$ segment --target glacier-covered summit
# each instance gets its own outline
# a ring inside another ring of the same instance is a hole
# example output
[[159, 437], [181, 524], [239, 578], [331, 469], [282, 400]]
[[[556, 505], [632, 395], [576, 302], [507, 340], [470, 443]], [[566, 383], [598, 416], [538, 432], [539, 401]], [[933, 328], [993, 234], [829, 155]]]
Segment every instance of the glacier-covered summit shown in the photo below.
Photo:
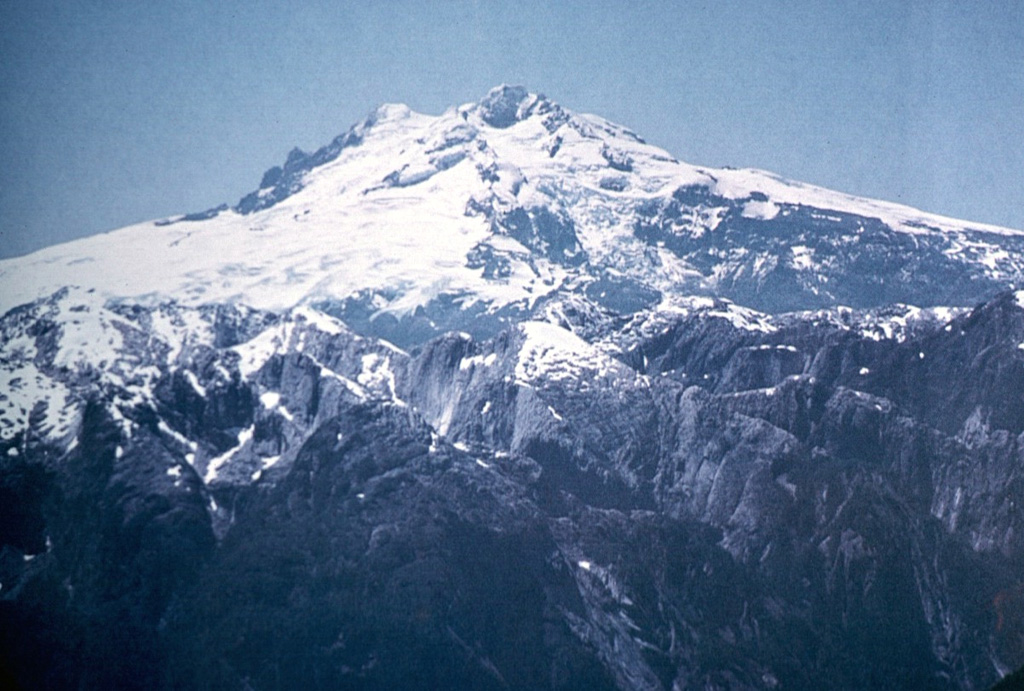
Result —
[[1024, 278], [1024, 233], [949, 219], [890, 203], [862, 199], [782, 179], [762, 171], [706, 168], [682, 163], [625, 128], [597, 116], [578, 114], [521, 87], [499, 86], [481, 100], [431, 117], [400, 105], [383, 105], [317, 152], [292, 151], [283, 165], [267, 170], [258, 189], [232, 206], [136, 225], [0, 262], [0, 312], [70, 284], [97, 290], [104, 297], [155, 303], [169, 299], [192, 305], [229, 301], [272, 311], [312, 303], [362, 330], [411, 344], [455, 328], [485, 337], [531, 314], [556, 293], [576, 293], [624, 315], [657, 305], [669, 295], [716, 295], [768, 312], [835, 306], [874, 307], [893, 302], [927, 305], [970, 305]]
[[237, 203], [115, 231], [0, 263], [0, 673], [26, 688], [291, 688], [657, 689], [984, 688], [1024, 662], [1024, 398], [1024, 291], [1007, 289], [1021, 279], [1022, 235], [784, 181], [761, 171], [691, 167], [599, 116], [579, 115], [520, 87], [502, 86], [481, 100], [432, 117], [387, 104], [312, 154], [295, 149]]

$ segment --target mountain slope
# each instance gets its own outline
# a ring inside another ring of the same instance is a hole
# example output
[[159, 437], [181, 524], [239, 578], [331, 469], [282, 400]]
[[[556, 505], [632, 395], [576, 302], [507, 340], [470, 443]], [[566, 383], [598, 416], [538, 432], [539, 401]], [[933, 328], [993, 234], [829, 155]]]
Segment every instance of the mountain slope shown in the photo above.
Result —
[[581, 294], [623, 314], [656, 305], [667, 294], [718, 295], [769, 312], [832, 306], [874, 307], [891, 302], [968, 306], [1020, 281], [1024, 270], [1024, 236], [1021, 232], [951, 220], [891, 204], [851, 197], [750, 170], [717, 170], [685, 165], [621, 127], [594, 116], [577, 115], [544, 98], [514, 87], [499, 87], [482, 100], [432, 118], [395, 105], [385, 105], [315, 154], [293, 151], [284, 165], [267, 170], [259, 189], [234, 206], [136, 226], [50, 248], [26, 257], [0, 262], [0, 311], [45, 296], [67, 284], [98, 289], [103, 296], [196, 304], [231, 301], [265, 309], [283, 309], [299, 304], [317, 304], [361, 329], [410, 345], [453, 328], [488, 336], [531, 313], [538, 301], [561, 290]]
[[980, 689], [1024, 664], [1024, 403], [1024, 292], [1001, 290], [1017, 280], [1021, 233], [963, 223], [779, 180], [761, 172], [700, 169], [680, 163], [599, 117], [577, 115], [520, 89], [501, 86], [483, 100], [434, 118], [389, 105], [312, 155], [296, 151], [235, 206], [117, 231], [0, 264], [0, 297], [13, 307], [0, 317], [0, 678], [22, 688], [97, 689], [471, 688], [476, 689]]
[[[969, 313], [839, 311], [772, 317], [707, 298], [624, 319], [577, 299], [549, 306], [547, 321], [526, 321], [485, 342], [450, 333], [410, 355], [305, 307], [278, 315], [239, 308], [105, 306], [93, 292], [65, 291], [3, 317], [5, 405], [0, 440], [4, 502], [0, 613], [8, 666], [26, 686], [279, 688], [283, 682], [379, 689], [416, 677], [425, 687], [514, 688], [822, 688], [978, 688], [1024, 660], [1019, 616], [1023, 488], [1017, 451], [1024, 426], [1013, 382], [1024, 376], [1024, 310], [1012, 292]], [[83, 332], [110, 349], [80, 350]], [[105, 635], [116, 620], [124, 637]]]

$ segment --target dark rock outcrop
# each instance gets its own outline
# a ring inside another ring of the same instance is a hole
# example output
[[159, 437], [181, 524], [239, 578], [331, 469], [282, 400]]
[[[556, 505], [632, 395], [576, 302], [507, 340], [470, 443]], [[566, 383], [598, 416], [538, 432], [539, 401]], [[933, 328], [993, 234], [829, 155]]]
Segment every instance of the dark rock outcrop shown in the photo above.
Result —
[[[95, 306], [86, 295], [67, 293], [3, 317], [6, 368], [61, 393], [1, 442], [0, 623], [4, 674], [22, 687], [75, 688], [586, 688], [655, 689], [686, 688], [984, 688], [1021, 662], [1022, 543], [1019, 386], [1024, 311], [1011, 293], [945, 321], [899, 308], [766, 317], [723, 301], [697, 300], [680, 310], [624, 316], [576, 295], [536, 307], [544, 322], [525, 322], [484, 341], [453, 332], [406, 353], [309, 309], [275, 316], [238, 308]], [[71, 357], [75, 329], [89, 323], [116, 343], [101, 367]]]

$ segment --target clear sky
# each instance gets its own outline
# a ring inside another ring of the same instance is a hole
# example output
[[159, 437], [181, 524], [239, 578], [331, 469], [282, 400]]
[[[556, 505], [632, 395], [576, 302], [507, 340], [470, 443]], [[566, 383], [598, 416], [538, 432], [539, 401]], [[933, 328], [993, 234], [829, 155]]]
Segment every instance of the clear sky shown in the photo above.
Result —
[[264, 169], [281, 162], [294, 145], [313, 151], [383, 102], [405, 102], [417, 111], [438, 114], [451, 105], [477, 100], [497, 83], [521, 84], [578, 111], [597, 113], [625, 125], [688, 163], [758, 168], [848, 192], [906, 203], [929, 211], [1024, 229], [1024, 1], [1002, 0], [971, 2], [876, 0], [613, 2], [496, 1], [436, 2], [302, 2], [177, 0], [131, 3], [114, 0], [0, 0], [0, 256], [17, 255], [53, 243], [145, 220], [234, 202], [257, 186]]

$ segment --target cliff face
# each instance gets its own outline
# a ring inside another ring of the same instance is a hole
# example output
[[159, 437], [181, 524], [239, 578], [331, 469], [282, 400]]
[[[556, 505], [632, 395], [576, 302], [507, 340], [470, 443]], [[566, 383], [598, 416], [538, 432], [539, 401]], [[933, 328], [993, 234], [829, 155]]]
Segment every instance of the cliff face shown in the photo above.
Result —
[[398, 688], [984, 688], [1021, 662], [1022, 540], [1019, 379], [1024, 371], [1024, 312], [1011, 292], [969, 311], [838, 310], [772, 317], [714, 299], [680, 301], [673, 309], [620, 315], [578, 296], [551, 301], [534, 316], [484, 341], [449, 333], [407, 353], [306, 307], [274, 314], [227, 306], [106, 304], [94, 294], [72, 289], [4, 316], [5, 427], [0, 452], [3, 503], [0, 606], [6, 671], [25, 687], [78, 688]]
[[0, 263], [0, 672], [23, 688], [391, 689], [395, 688], [652, 689], [984, 688], [1024, 662], [1024, 465], [1024, 292], [1024, 232], [961, 221], [787, 181], [762, 171], [703, 168], [680, 162], [627, 129], [515, 87], [498, 87], [481, 100], [432, 117], [387, 104], [313, 154], [295, 150], [238, 203], [114, 231]]

